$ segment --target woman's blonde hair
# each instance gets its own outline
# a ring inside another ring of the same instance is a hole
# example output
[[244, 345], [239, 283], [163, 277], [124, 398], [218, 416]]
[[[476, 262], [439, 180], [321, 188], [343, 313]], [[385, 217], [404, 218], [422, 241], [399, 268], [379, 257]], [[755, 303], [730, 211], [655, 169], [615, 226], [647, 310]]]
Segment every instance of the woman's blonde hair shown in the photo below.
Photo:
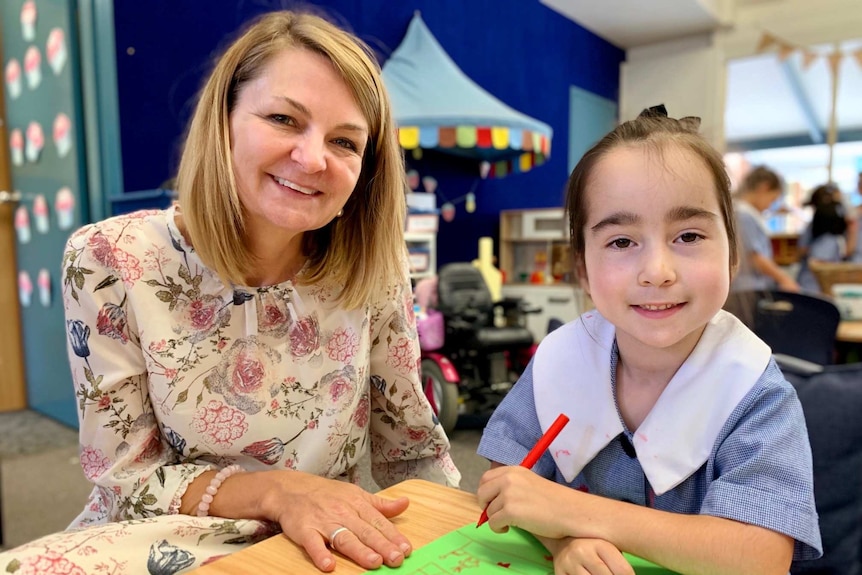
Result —
[[229, 118], [241, 92], [247, 83], [258, 77], [271, 59], [285, 49], [295, 47], [310, 50], [330, 60], [353, 94], [369, 126], [369, 137], [358, 182], [340, 217], [320, 229], [305, 233], [302, 247], [310, 260], [297, 282], [312, 284], [325, 280], [343, 287], [337, 298], [347, 308], [360, 308], [398, 279], [404, 280], [405, 172], [388, 96], [384, 86], [379, 65], [368, 47], [356, 37], [316, 15], [281, 10], [264, 15], [255, 21], [221, 56], [203, 89], [190, 125], [177, 176], [177, 186], [183, 218], [191, 242], [202, 261], [227, 282], [241, 284], [254, 266], [244, 240], [244, 216], [232, 165]]

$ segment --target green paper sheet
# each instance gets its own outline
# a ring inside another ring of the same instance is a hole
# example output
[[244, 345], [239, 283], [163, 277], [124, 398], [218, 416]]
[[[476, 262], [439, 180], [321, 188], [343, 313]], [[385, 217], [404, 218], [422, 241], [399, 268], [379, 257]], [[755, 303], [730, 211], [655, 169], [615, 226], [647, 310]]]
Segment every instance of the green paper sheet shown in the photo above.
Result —
[[[446, 534], [415, 551], [397, 568], [381, 567], [387, 571], [397, 571], [399, 575], [446, 575], [450, 574], [467, 575], [553, 575], [552, 557], [542, 544], [527, 532], [513, 527], [503, 534], [494, 533], [487, 524], [477, 528], [471, 524]], [[634, 568], [636, 575], [679, 575], [642, 559], [624, 553], [625, 557]]]

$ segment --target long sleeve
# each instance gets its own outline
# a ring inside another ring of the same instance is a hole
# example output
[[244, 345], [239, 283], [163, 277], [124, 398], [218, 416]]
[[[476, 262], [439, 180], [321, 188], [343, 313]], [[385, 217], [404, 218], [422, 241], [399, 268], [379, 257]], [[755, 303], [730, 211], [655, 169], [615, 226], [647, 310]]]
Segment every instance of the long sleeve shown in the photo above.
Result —
[[122, 239], [125, 227], [95, 224], [82, 229], [71, 237], [66, 246], [63, 261], [63, 290], [69, 358], [80, 423], [80, 455], [84, 473], [96, 486], [86, 509], [73, 525], [146, 517], [177, 512], [180, 497], [189, 481], [209, 467], [179, 464], [180, 458], [160, 431], [147, 386], [148, 370], [131, 293], [141, 276], [143, 263]]
[[455, 487], [460, 484], [460, 475], [449, 454], [449, 441], [435, 416], [423, 392], [419, 373], [420, 353], [409, 283], [403, 282], [393, 286], [371, 313], [371, 360], [370, 364], [371, 392], [371, 453], [372, 475], [379, 486], [385, 487], [409, 478], [421, 478]]

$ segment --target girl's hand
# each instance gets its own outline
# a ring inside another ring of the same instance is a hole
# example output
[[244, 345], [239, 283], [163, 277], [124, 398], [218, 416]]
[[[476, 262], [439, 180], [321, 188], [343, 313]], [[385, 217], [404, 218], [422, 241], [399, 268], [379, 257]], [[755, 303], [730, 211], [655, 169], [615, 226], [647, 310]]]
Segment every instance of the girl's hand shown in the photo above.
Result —
[[[335, 568], [334, 552], [341, 554], [365, 569], [376, 569], [384, 563], [392, 567], [398, 567], [412, 550], [411, 544], [389, 520], [403, 512], [410, 505], [407, 498], [389, 500], [371, 494], [356, 485], [295, 471], [280, 473], [280, 488], [274, 489], [264, 497], [263, 506], [265, 510], [275, 509], [276, 513], [269, 513], [280, 525], [285, 535], [303, 548], [320, 571], [329, 572]], [[328, 538], [341, 526], [347, 529], [339, 531], [332, 542]]]
[[584, 494], [544, 478], [523, 467], [517, 466], [504, 466], [494, 468], [484, 473], [480, 480], [477, 492], [478, 503], [483, 508], [487, 507], [488, 522], [491, 529], [496, 532], [505, 532], [509, 526], [516, 526], [526, 530], [537, 536], [557, 539], [573, 535], [565, 530], [566, 513], [561, 513], [562, 503]]
[[560, 541], [554, 554], [554, 569], [555, 575], [635, 575], [633, 568], [614, 545], [602, 539], [568, 538]]

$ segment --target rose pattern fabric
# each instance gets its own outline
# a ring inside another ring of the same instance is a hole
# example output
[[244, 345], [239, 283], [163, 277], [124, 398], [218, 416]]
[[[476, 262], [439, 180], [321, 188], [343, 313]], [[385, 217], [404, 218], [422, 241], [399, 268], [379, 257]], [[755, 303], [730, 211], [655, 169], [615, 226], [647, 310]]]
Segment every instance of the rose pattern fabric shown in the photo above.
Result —
[[291, 469], [359, 482], [362, 457], [370, 456], [372, 477], [381, 488], [414, 476], [456, 486], [460, 477], [448, 454], [448, 440], [428, 407], [417, 372], [419, 356], [408, 281], [395, 281], [374, 303], [357, 310], [343, 310], [335, 304], [338, 286], [324, 283], [311, 286], [290, 282], [263, 288], [226, 285], [202, 263], [174, 225], [175, 206], [164, 211], [136, 212], [83, 227], [70, 237], [63, 256], [63, 294], [71, 371], [80, 415], [81, 464], [86, 476], [96, 485], [86, 505], [67, 531], [0, 553], [0, 567], [20, 573], [134, 572], [183, 573], [274, 533], [272, 525], [258, 521], [177, 516], [179, 501], [188, 483], [202, 472], [236, 463], [249, 470]]

